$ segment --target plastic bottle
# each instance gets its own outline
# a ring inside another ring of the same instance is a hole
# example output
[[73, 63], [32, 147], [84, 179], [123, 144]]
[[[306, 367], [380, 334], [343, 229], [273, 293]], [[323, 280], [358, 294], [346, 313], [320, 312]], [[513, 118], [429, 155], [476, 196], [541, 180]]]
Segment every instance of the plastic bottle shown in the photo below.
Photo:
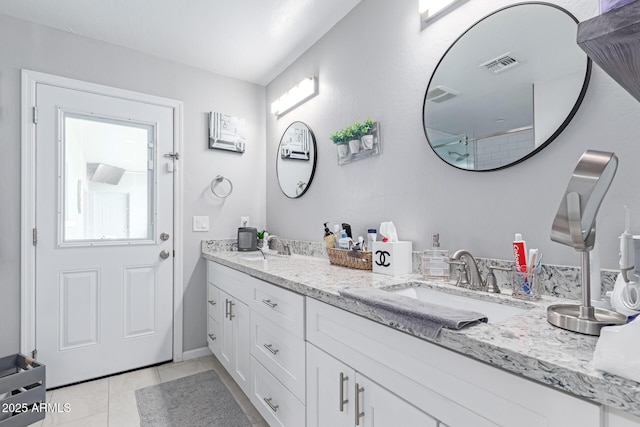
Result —
[[338, 245], [340, 249], [349, 249], [349, 242], [353, 240], [349, 237], [344, 229], [342, 229], [340, 235], [341, 236], [339, 240], [338, 241]]
[[368, 229], [367, 240], [367, 250], [372, 252], [373, 248], [373, 243], [376, 241], [377, 237], [377, 230], [375, 229]]
[[324, 232], [325, 230], [324, 239], [327, 248], [334, 248], [336, 243], [336, 238], [334, 234], [329, 229], [327, 225], [329, 223], [325, 222], [324, 225]]

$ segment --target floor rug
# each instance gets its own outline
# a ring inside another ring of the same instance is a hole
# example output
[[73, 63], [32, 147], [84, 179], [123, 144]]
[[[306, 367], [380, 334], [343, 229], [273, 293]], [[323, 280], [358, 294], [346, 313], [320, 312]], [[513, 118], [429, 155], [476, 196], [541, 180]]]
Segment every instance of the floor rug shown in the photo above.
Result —
[[210, 370], [168, 382], [136, 390], [135, 394], [142, 427], [180, 427], [184, 426], [197, 427], [251, 427], [250, 423], [242, 410], [216, 373]]

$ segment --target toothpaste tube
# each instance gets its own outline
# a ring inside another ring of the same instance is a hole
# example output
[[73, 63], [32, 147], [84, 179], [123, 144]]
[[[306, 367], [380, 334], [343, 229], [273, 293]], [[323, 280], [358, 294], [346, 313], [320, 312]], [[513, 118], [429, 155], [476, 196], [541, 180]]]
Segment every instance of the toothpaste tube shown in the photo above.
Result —
[[[513, 244], [515, 267], [517, 273], [525, 273], [528, 271], [527, 264], [527, 254], [526, 243], [522, 239], [522, 235], [518, 233], [515, 237]], [[531, 289], [527, 275], [520, 275], [516, 274], [517, 285], [518, 285], [524, 294], [531, 294]]]
[[515, 239], [513, 243], [514, 258], [515, 262], [515, 267], [517, 272], [527, 272], [527, 266], [526, 243], [522, 239], [522, 235], [518, 233], [519, 234], [515, 234]]

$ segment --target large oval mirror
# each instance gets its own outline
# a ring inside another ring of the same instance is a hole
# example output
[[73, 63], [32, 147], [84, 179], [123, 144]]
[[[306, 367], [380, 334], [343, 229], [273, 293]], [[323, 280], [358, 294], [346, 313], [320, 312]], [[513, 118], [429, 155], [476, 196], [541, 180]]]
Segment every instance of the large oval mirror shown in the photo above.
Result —
[[289, 125], [281, 138], [277, 156], [276, 167], [278, 182], [283, 193], [290, 198], [297, 198], [302, 196], [307, 190], [312, 182], [315, 171], [317, 157], [315, 136], [309, 127], [304, 122], [296, 121]]
[[424, 98], [423, 115], [425, 133], [431, 147], [442, 160], [457, 168], [474, 171], [484, 171], [501, 169], [518, 163], [538, 152], [556, 138], [574, 116], [585, 94], [590, 75], [591, 62], [576, 43], [577, 21], [569, 12], [557, 6], [545, 3], [519, 3], [499, 10], [480, 20], [460, 36], [442, 57], [431, 78]]

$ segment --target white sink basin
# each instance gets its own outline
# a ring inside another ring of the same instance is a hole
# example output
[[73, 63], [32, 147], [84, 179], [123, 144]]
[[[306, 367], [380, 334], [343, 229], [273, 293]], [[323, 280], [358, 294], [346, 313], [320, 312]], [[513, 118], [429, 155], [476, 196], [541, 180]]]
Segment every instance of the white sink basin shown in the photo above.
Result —
[[424, 287], [407, 287], [407, 288], [388, 290], [390, 292], [435, 304], [478, 312], [488, 317], [488, 323], [498, 323], [516, 315], [526, 313], [527, 309], [474, 298], [460, 295], [452, 294]]

